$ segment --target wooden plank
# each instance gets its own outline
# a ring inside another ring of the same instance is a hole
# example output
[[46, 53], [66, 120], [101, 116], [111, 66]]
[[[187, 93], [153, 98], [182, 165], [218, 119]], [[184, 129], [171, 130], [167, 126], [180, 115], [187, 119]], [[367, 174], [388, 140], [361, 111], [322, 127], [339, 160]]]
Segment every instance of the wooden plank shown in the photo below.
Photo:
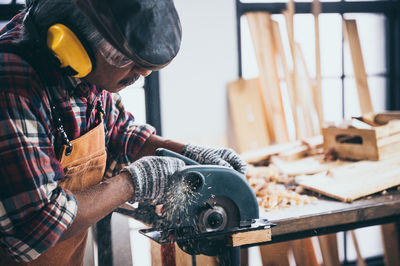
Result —
[[345, 165], [328, 171], [324, 173], [317, 174], [309, 176], [300, 176], [296, 178], [296, 182], [308, 189], [345, 202], [350, 202], [362, 197], [396, 186], [400, 185], [400, 156], [399, 156], [381, 161], [363, 161]]
[[291, 248], [291, 244], [288, 242], [285, 242], [281, 243], [269, 245], [266, 245], [260, 246], [260, 250], [262, 261], [262, 265], [273, 265], [286, 266], [290, 266], [289, 260], [288, 253]]
[[287, 91], [291, 109], [293, 119], [295, 124], [296, 132], [299, 132], [302, 125], [299, 123], [297, 114], [296, 113], [296, 97], [293, 76], [292, 72], [289, 69], [286, 56], [284, 50], [284, 48], [281, 34], [280, 33], [279, 23], [273, 20], [273, 32], [276, 50], [278, 58], [277, 62], [280, 63], [284, 75], [284, 79], [286, 83], [287, 87]]
[[375, 115], [374, 119], [374, 123], [375, 122], [379, 124], [385, 124], [389, 122], [390, 120], [399, 119], [400, 119], [400, 111], [389, 111], [387, 112], [379, 113]]
[[271, 239], [271, 228], [267, 228], [260, 230], [256, 230], [244, 232], [241, 232], [230, 235], [226, 240], [228, 245], [232, 246], [233, 247], [238, 247], [243, 245], [260, 243], [270, 241]]
[[364, 64], [359, 36], [358, 34], [357, 25], [355, 20], [343, 20], [344, 27], [345, 39], [349, 45], [351, 54], [352, 62], [358, 94], [360, 105], [361, 111], [363, 116], [369, 116], [373, 114], [373, 107], [371, 99], [367, 80], [367, 76]]
[[312, 240], [311, 238], [307, 238], [305, 239], [301, 239], [293, 241], [292, 242], [293, 253], [295, 258], [296, 264], [296, 265], [301, 266], [317, 266], [319, 265], [317, 261]]
[[161, 245], [154, 241], [150, 241], [151, 260], [152, 265], [161, 265]]
[[358, 242], [357, 237], [354, 230], [350, 230], [350, 232], [353, 242], [356, 251], [357, 259], [357, 266], [366, 266], [365, 260], [363, 259], [359, 246]]
[[307, 154], [314, 149], [322, 148], [323, 141], [323, 137], [320, 135], [316, 136], [302, 140], [284, 143], [271, 145], [265, 148], [263, 148], [249, 152], [241, 153], [241, 158], [247, 162], [252, 164], [256, 164], [260, 162], [268, 160], [275, 155], [279, 155], [290, 161], [296, 159], [300, 158]]
[[315, 47], [316, 65], [315, 92], [314, 99], [317, 110], [319, 122], [319, 125], [322, 126], [323, 122], [323, 117], [322, 94], [322, 82], [321, 63], [320, 40], [319, 19], [319, 15], [321, 12], [321, 4], [319, 0], [313, 0], [312, 5], [312, 12], [314, 16], [314, 20], [315, 42]]
[[338, 252], [337, 243], [337, 238], [336, 234], [328, 234], [330, 235], [326, 235], [318, 236], [318, 239], [323, 259], [323, 265], [328, 266], [339, 266], [341, 265]]
[[350, 162], [338, 160], [330, 162], [324, 162], [324, 155], [317, 155], [315, 156], [311, 156], [301, 159], [293, 161], [287, 161], [282, 159], [278, 156], [273, 156], [270, 161], [280, 170], [278, 171], [288, 176], [309, 175], [319, 173], [330, 170], [335, 168], [340, 167]]
[[[175, 243], [176, 259], [176, 266], [185, 266], [192, 265], [192, 256], [186, 253]], [[217, 258], [215, 257], [208, 256], [202, 255], [196, 255], [196, 265], [218, 266]], [[159, 264], [151, 264], [154, 265], [161, 265]]]
[[288, 141], [289, 139], [288, 132], [280, 87], [279, 79], [277, 70], [272, 29], [272, 23], [270, 14], [265, 12], [252, 12], [246, 14], [247, 19], [256, 55], [259, 71], [259, 75], [262, 91], [262, 95], [265, 111], [265, 115], [267, 119], [268, 130], [271, 141], [279, 143]]
[[231, 117], [232, 117], [233, 126], [236, 143], [236, 148], [239, 153], [247, 152], [268, 146], [270, 143], [265, 116], [264, 115], [260, 92], [260, 87], [259, 78], [248, 80], [240, 79], [234, 82], [229, 83], [228, 88], [228, 94]]
[[302, 122], [299, 118], [301, 124], [303, 124], [301, 136], [305, 137], [309, 137], [314, 136], [319, 134], [320, 128], [318, 120], [318, 117], [315, 106], [315, 102], [313, 98], [313, 86], [311, 78], [309, 73], [307, 67], [303, 53], [300, 46], [297, 42], [295, 45], [295, 55], [296, 59], [295, 64], [297, 65], [296, 70], [296, 79], [295, 79], [299, 102], [300, 105], [298, 107], [300, 113], [299, 115], [303, 120]]
[[292, 108], [292, 112], [296, 125], [296, 139], [301, 139], [306, 137], [306, 134], [303, 133], [303, 129], [304, 125], [300, 119], [299, 114], [298, 106], [300, 105], [300, 95], [298, 91], [297, 84], [296, 79], [297, 81], [297, 68], [295, 52], [294, 28], [294, 16], [295, 10], [294, 1], [288, 1], [286, 5], [287, 9], [282, 12], [285, 19], [287, 32], [292, 64], [292, 72], [290, 78], [292, 85], [292, 91], [288, 91], [294, 95], [290, 96], [293, 98], [294, 104]]
[[384, 257], [385, 265], [400, 265], [400, 246], [398, 236], [399, 234], [397, 230], [396, 224], [383, 224], [385, 225], [381, 225], [381, 232], [383, 244], [384, 252]]

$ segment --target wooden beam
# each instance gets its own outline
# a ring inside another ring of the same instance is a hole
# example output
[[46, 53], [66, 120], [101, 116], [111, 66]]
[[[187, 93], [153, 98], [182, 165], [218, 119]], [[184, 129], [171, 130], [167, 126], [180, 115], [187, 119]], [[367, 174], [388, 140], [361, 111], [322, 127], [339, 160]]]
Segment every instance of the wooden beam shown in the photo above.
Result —
[[311, 137], [319, 134], [320, 128], [318, 124], [318, 121], [313, 94], [313, 86], [311, 78], [309, 73], [307, 67], [303, 53], [299, 43], [295, 43], [295, 51], [296, 77], [295, 81], [298, 95], [298, 99], [299, 103], [298, 109], [300, 113], [299, 116], [300, 123], [303, 124], [301, 135], [303, 138], [307, 137]]
[[307, 238], [305, 239], [301, 239], [292, 241], [294, 257], [295, 257], [296, 265], [303, 266], [319, 266], [319, 265], [316, 258], [314, 247], [312, 242], [312, 238]]
[[265, 113], [267, 120], [268, 130], [271, 141], [281, 143], [289, 140], [285, 114], [282, 99], [278, 74], [276, 65], [276, 61], [274, 47], [274, 43], [272, 31], [272, 22], [270, 14], [265, 12], [254, 12], [246, 14], [252, 38], [258, 64], [260, 82], [262, 90], [262, 96], [264, 103]]
[[358, 242], [357, 237], [354, 230], [350, 230], [351, 235], [354, 245], [356, 251], [357, 259], [357, 266], [365, 266], [367, 265], [365, 261], [362, 256], [359, 246]]
[[372, 116], [374, 113], [367, 80], [367, 76], [364, 64], [359, 36], [356, 21], [354, 20], [343, 20], [344, 30], [345, 39], [349, 45], [352, 62], [358, 94], [360, 104], [361, 112], [363, 116]]
[[381, 232], [383, 244], [385, 265], [400, 265], [400, 243], [398, 237], [399, 234], [397, 230], [396, 224], [392, 223], [393, 224], [387, 224], [381, 225]]
[[[300, 126], [296, 128], [296, 139], [302, 139], [320, 134], [315, 129], [316, 125], [313, 121], [313, 113], [316, 114], [314, 98], [313, 83], [306, 66], [303, 54], [299, 45], [295, 42], [294, 37], [293, 19], [294, 13], [294, 7], [290, 1], [287, 5], [288, 9], [282, 13], [284, 14], [288, 33], [289, 44], [293, 62], [293, 87], [295, 105], [294, 116]], [[319, 131], [319, 126], [317, 126], [317, 127]]]
[[323, 116], [322, 93], [322, 82], [321, 63], [320, 40], [319, 19], [319, 15], [321, 12], [321, 3], [317, 0], [313, 0], [312, 6], [312, 10], [314, 17], [315, 40], [316, 71], [315, 84], [315, 93], [314, 97], [315, 105], [317, 110], [319, 122], [320, 127], [322, 127], [323, 121]]
[[260, 252], [262, 260], [262, 265], [273, 265], [286, 266], [290, 266], [288, 253], [291, 248], [290, 242], [282, 242], [284, 243], [279, 243], [270, 245], [266, 245], [260, 246]]
[[296, 132], [299, 132], [301, 126], [298, 120], [298, 116], [296, 114], [296, 99], [294, 83], [292, 72], [289, 70], [288, 63], [285, 53], [281, 34], [278, 22], [273, 21], [273, 32], [276, 50], [277, 55], [279, 60], [277, 60], [281, 65], [283, 71], [284, 77], [287, 87], [287, 91], [291, 109], [292, 114], [295, 126]]
[[318, 236], [318, 239], [323, 259], [323, 264], [326, 266], [339, 266], [341, 265], [338, 252], [337, 243], [337, 239], [336, 234], [328, 234], [330, 235], [326, 235]]

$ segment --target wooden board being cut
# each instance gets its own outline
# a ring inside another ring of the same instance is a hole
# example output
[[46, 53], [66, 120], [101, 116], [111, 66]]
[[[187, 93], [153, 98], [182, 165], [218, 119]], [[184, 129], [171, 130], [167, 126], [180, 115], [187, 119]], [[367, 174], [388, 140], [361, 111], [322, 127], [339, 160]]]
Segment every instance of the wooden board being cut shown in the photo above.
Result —
[[349, 164], [318, 174], [307, 176], [299, 176], [295, 179], [299, 184], [310, 190], [315, 191], [322, 194], [345, 202], [350, 202], [362, 197], [367, 196], [392, 187], [400, 185], [400, 156], [397, 156], [390, 159], [379, 161], [362, 161]]

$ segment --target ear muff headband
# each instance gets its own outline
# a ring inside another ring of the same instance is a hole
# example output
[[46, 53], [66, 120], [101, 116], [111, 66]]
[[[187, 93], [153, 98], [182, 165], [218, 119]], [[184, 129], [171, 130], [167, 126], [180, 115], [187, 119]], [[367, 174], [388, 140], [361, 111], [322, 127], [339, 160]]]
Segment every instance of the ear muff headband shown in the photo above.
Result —
[[59, 60], [61, 64], [61, 67], [73, 72], [72, 74], [74, 77], [81, 78], [87, 76], [92, 70], [92, 62], [88, 54], [80, 40], [78, 38], [69, 28], [62, 24], [56, 24], [51, 26], [48, 30], [47, 35], [47, 44], [48, 48], [52, 51]]

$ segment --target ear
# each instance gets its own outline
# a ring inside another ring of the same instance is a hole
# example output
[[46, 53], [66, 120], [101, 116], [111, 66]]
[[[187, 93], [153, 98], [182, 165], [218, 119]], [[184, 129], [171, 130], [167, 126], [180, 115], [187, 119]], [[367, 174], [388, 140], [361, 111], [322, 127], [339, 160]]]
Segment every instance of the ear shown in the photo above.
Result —
[[78, 78], [86, 77], [92, 70], [93, 64], [88, 52], [85, 48], [83, 44], [73, 32], [66, 26], [62, 24], [56, 24], [51, 26], [48, 30], [47, 35], [47, 44], [48, 48], [52, 51], [59, 60], [61, 64], [61, 68], [66, 70], [68, 74]]

